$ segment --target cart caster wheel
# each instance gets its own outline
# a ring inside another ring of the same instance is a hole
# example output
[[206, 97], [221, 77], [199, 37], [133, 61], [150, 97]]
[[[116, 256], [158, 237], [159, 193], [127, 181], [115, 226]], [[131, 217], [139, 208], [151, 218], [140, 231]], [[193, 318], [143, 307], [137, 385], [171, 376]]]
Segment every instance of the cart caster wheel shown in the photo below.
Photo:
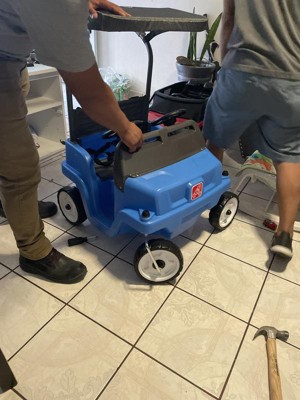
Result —
[[62, 213], [68, 222], [74, 225], [78, 225], [84, 222], [87, 218], [82, 201], [80, 193], [77, 187], [64, 187], [58, 191], [57, 197], [59, 206]]
[[175, 244], [170, 241], [162, 239], [156, 239], [152, 240], [149, 240], [148, 244], [152, 255], [161, 270], [159, 271], [156, 269], [150, 256], [146, 248], [146, 243], [142, 244], [136, 251], [134, 261], [134, 267], [138, 276], [144, 280], [154, 283], [159, 283], [168, 281], [178, 276], [183, 268], [183, 257], [181, 251]]
[[217, 205], [210, 210], [209, 217], [209, 221], [212, 226], [218, 230], [221, 231], [227, 228], [232, 222], [238, 210], [239, 200], [237, 195], [231, 192], [226, 192], [222, 194]]

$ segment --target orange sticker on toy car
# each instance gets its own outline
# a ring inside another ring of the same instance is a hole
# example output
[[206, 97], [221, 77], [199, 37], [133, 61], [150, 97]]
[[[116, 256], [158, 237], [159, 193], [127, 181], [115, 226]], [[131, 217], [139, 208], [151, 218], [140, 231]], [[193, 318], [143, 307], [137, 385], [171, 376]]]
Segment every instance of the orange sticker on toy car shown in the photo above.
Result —
[[195, 200], [200, 197], [202, 196], [203, 190], [203, 182], [200, 182], [196, 184], [192, 187], [191, 194], [191, 200]]

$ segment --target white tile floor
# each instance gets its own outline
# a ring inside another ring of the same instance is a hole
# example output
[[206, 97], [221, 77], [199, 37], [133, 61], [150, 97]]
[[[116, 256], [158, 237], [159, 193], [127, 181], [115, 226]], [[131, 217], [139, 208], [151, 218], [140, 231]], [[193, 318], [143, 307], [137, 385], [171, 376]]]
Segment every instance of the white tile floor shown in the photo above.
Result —
[[[284, 400], [300, 400], [300, 234], [295, 235], [293, 260], [287, 264], [269, 254], [268, 247], [273, 233], [265, 228], [260, 220], [239, 212], [232, 225], [222, 233], [215, 233], [209, 224], [206, 213], [200, 217], [194, 227], [174, 240], [183, 252], [185, 265], [182, 275], [172, 284], [151, 286], [139, 281], [132, 267], [132, 256], [142, 238], [126, 235], [111, 240], [97, 231], [97, 241], [73, 247], [66, 246], [70, 234], [77, 236], [94, 235], [96, 230], [87, 222], [79, 227], [72, 227], [59, 212], [56, 216], [45, 221], [45, 230], [55, 247], [72, 257], [82, 260], [88, 266], [88, 274], [83, 282], [73, 285], [54, 284], [22, 272], [18, 266], [18, 253], [10, 229], [5, 220], [0, 220], [0, 343], [19, 384], [10, 392], [0, 395], [1, 400], [147, 400], [207, 400], [212, 399], [235, 400], [265, 400], [269, 399], [265, 342], [263, 337], [252, 340], [257, 328], [263, 325], [271, 325], [291, 332], [287, 343], [277, 341], [277, 345]], [[56, 201], [56, 191], [69, 182], [60, 172], [61, 158], [42, 168], [42, 182], [39, 188], [39, 197]], [[268, 199], [269, 191], [258, 183], [244, 188], [239, 198], [257, 207]], [[236, 150], [231, 150], [224, 161], [233, 177], [239, 166], [239, 158]]]

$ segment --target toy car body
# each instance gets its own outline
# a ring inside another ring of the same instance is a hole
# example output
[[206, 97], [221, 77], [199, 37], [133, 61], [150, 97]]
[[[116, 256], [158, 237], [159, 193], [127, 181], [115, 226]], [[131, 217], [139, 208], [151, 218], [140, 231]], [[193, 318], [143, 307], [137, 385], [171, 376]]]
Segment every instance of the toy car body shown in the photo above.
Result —
[[[105, 166], [105, 159], [97, 162], [95, 146], [99, 146], [100, 139], [104, 140], [102, 132], [84, 137], [79, 143], [66, 141], [66, 159], [63, 163], [63, 172], [76, 186], [61, 189], [58, 194], [59, 205], [66, 218], [73, 224], [78, 224], [84, 221], [87, 217], [92, 224], [110, 236], [114, 236], [134, 231], [147, 236], [155, 234], [170, 239], [180, 234], [191, 227], [205, 210], [210, 209], [210, 223], [219, 230], [224, 229], [231, 223], [238, 208], [237, 196], [228, 192], [230, 181], [228, 174], [223, 174], [221, 164], [205, 147], [204, 140], [197, 124], [191, 120], [183, 123], [145, 133], [143, 146], [138, 152], [130, 154], [121, 142], [116, 146], [113, 165]], [[141, 261], [135, 257], [135, 266], [137, 271], [143, 278], [154, 282], [168, 280], [179, 274], [182, 267], [181, 254], [175, 274], [169, 273], [165, 276], [157, 269], [154, 261], [151, 257], [151, 250], [146, 240], [143, 250], [139, 249], [137, 253], [146, 253], [141, 257], [149, 256], [147, 269], [154, 270], [144, 275], [137, 264]], [[172, 246], [171, 252], [180, 253], [179, 249], [174, 249], [174, 244], [163, 239], [163, 247]], [[115, 140], [111, 136], [108, 140]]]

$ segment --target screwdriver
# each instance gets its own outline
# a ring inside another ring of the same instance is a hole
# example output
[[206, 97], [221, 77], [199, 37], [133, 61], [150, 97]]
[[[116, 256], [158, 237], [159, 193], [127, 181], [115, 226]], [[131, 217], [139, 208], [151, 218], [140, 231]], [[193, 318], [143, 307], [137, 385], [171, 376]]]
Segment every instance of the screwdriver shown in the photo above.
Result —
[[90, 241], [88, 240], [93, 240], [97, 238], [97, 236], [93, 236], [89, 237], [76, 237], [69, 239], [68, 240], [68, 245], [69, 247], [81, 244]]

